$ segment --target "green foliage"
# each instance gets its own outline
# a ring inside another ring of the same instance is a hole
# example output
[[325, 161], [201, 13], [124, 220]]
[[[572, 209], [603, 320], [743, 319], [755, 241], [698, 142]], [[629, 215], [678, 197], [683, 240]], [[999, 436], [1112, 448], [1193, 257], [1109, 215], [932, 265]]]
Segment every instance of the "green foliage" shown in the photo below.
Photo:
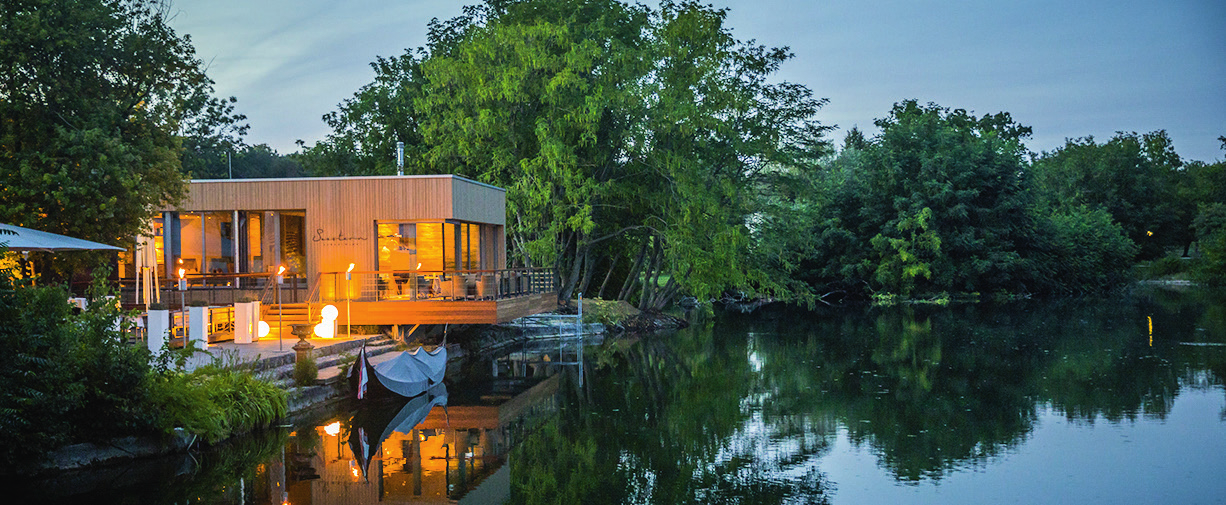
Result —
[[314, 358], [297, 359], [293, 372], [293, 378], [294, 382], [297, 386], [302, 387], [313, 385], [318, 375], [318, 368]]
[[1035, 254], [1034, 281], [1037, 289], [1061, 292], [1078, 291], [1096, 291], [1120, 284], [1128, 278], [1126, 273], [1139, 248], [1126, 236], [1122, 227], [1112, 219], [1108, 211], [1080, 206], [1059, 211], [1041, 220], [1042, 227], [1036, 239], [1041, 251]]
[[1015, 124], [1006, 112], [978, 117], [964, 110], [918, 104], [912, 100], [896, 104], [888, 117], [876, 121], [883, 133], [868, 141], [849, 133], [848, 148], [812, 171], [796, 173], [791, 179], [801, 182], [797, 194], [773, 193], [760, 237], [774, 257], [762, 259], [783, 275], [803, 280], [811, 291], [844, 291], [860, 295], [882, 290], [907, 296], [918, 293], [992, 291], [1021, 288], [1029, 268], [1026, 257], [1035, 226], [1027, 212], [1030, 205], [1020, 139], [1030, 134], [1030, 128]]
[[1158, 278], [1171, 276], [1186, 273], [1190, 262], [1173, 255], [1168, 255], [1153, 261], [1148, 264], [1145, 272], [1148, 277], [1153, 278]]
[[157, 413], [155, 427], [165, 433], [169, 433], [179, 426], [199, 436], [208, 443], [214, 443], [230, 436], [269, 426], [273, 421], [284, 418], [287, 413], [287, 400], [285, 392], [273, 385], [257, 379], [249, 371], [208, 367], [203, 367], [190, 373], [175, 371], [149, 375], [147, 388], [149, 392], [148, 408]]
[[802, 142], [818, 143], [825, 129], [810, 118], [823, 103], [802, 86], [766, 81], [791, 56], [787, 51], [738, 42], [724, 23], [728, 11], [692, 2], [664, 2], [658, 9], [611, 0], [555, 2], [541, 0], [489, 1], [450, 21], [430, 23], [427, 47], [373, 64], [377, 79], [324, 119], [334, 130], [327, 140], [305, 150], [301, 160], [312, 173], [346, 174], [389, 173], [394, 140], [406, 141], [407, 173], [422, 171], [453, 173], [508, 188], [508, 241], [511, 263], [557, 266], [561, 276], [560, 300], [569, 299], [576, 290], [586, 290], [597, 269], [609, 264], [619, 299], [637, 299], [641, 308], [660, 309], [682, 291], [707, 299], [728, 288], [771, 281], [742, 259], [748, 246], [747, 216], [754, 211], [751, 196], [769, 165], [796, 159]]
[[112, 244], [123, 243], [143, 231], [151, 218], [149, 211], [178, 201], [186, 188], [180, 169], [181, 137], [237, 126], [242, 117], [233, 116], [228, 101], [211, 98], [212, 82], [204, 73], [188, 38], [174, 33], [167, 23], [169, 5], [153, 0], [89, 0], [78, 2], [47, 0], [4, 1], [0, 10], [0, 143], [0, 221]]
[[286, 416], [285, 394], [274, 386], [254, 379], [248, 371], [205, 367], [190, 374], [169, 367], [177, 353], [167, 353], [157, 368], [151, 366], [149, 352], [141, 346], [129, 346], [124, 328], [116, 329], [115, 321], [121, 314], [98, 283], [90, 294], [93, 301], [81, 314], [73, 314], [67, 301], [68, 293], [59, 287], [15, 285], [10, 276], [0, 274], [0, 346], [7, 350], [0, 355], [0, 418], [0, 466], [9, 467], [16, 461], [31, 461], [64, 444], [162, 432], [167, 434], [181, 426], [212, 441], [262, 425]]
[[941, 256], [941, 241], [930, 225], [932, 210], [925, 207], [916, 216], [904, 218], [896, 224], [897, 230], [907, 235], [903, 238], [887, 238], [879, 234], [870, 240], [877, 256], [874, 278], [886, 291], [904, 296], [910, 296], [914, 290], [916, 277], [921, 276], [930, 280], [932, 276], [931, 263]]
[[1195, 274], [1197, 279], [1208, 284], [1219, 285], [1226, 285], [1226, 203], [1219, 202], [1202, 206], [1199, 212], [1194, 225], [1197, 232], [1198, 242], [1202, 255], [1198, 262]]
[[1187, 238], [1190, 219], [1186, 210], [1180, 208], [1176, 196], [1176, 180], [1183, 163], [1175, 152], [1164, 130], [1141, 135], [1121, 132], [1101, 145], [1091, 137], [1068, 140], [1063, 147], [1040, 155], [1035, 161], [1033, 168], [1036, 192], [1043, 205], [1058, 212], [1085, 205], [1091, 209], [1104, 209], [1121, 226], [1129, 239], [1140, 246], [1141, 259], [1149, 259], [1163, 256], [1165, 247], [1183, 244]]
[[67, 302], [68, 293], [56, 286], [38, 287], [15, 285], [7, 273], [0, 273], [0, 346], [6, 350], [0, 356], [0, 409], [0, 463], [11, 464], [16, 461], [35, 459], [49, 448], [76, 441], [109, 437], [128, 433], [148, 427], [143, 408], [144, 380], [149, 371], [147, 350], [127, 346], [125, 335], [113, 327], [119, 312], [112, 303], [93, 303], [79, 315], [73, 315]]

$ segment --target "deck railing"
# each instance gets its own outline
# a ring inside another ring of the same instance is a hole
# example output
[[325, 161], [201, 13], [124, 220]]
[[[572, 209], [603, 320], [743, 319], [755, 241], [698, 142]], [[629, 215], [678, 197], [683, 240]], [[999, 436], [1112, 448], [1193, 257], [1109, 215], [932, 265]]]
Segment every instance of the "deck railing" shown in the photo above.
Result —
[[[188, 289], [182, 298], [186, 301], [206, 301], [213, 305], [228, 305], [245, 296], [258, 297], [266, 291], [270, 291], [275, 283], [275, 273], [235, 273], [189, 274], [184, 275]], [[305, 277], [288, 271], [284, 276], [284, 283], [281, 287], [282, 300], [288, 303], [305, 299], [307, 286]], [[181, 297], [179, 293], [177, 278], [161, 278], [156, 288], [159, 291], [162, 303], [175, 307], [179, 305]], [[136, 291], [138, 281], [130, 278], [124, 278], [119, 281], [122, 303], [129, 305], [137, 304]]]
[[437, 301], [498, 300], [536, 294], [555, 292], [554, 270], [545, 268], [518, 268], [494, 270], [427, 271], [353, 271], [346, 279], [346, 272], [321, 272], [317, 287], [312, 289], [312, 294], [318, 293], [318, 301], [327, 302], [348, 301]]

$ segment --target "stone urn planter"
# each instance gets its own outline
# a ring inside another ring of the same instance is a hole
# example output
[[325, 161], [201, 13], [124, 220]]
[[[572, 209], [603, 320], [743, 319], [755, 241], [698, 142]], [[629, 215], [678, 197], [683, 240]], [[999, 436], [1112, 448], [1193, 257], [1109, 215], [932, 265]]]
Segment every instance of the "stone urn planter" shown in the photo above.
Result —
[[292, 348], [296, 353], [296, 360], [311, 359], [311, 352], [314, 347], [311, 343], [306, 340], [312, 332], [314, 325], [308, 324], [291, 324], [291, 333], [300, 339]]

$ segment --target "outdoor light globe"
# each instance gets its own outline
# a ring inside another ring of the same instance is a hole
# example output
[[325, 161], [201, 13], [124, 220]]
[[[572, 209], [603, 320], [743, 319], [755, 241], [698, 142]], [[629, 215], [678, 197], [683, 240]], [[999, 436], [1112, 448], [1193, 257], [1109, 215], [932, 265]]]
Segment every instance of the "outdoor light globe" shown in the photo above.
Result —
[[329, 339], [334, 338], [335, 334], [334, 322], [340, 314], [338, 310], [335, 306], [328, 304], [321, 311], [321, 315], [322, 321], [314, 327], [314, 334], [320, 338]]
[[334, 337], [334, 333], [332, 321], [325, 321], [318, 324], [314, 327], [314, 333], [317, 337], [325, 339], [330, 339]]
[[270, 327], [268, 323], [262, 320], [258, 324], [258, 338], [263, 338], [267, 336], [270, 332]]

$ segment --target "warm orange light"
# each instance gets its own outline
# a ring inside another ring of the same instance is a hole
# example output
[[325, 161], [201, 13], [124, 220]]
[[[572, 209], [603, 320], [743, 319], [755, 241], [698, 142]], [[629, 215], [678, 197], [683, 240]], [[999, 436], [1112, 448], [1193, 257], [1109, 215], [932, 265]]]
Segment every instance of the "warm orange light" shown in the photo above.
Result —
[[350, 263], [346, 273], [352, 272], [355, 267], [355, 263]]
[[279, 268], [277, 275], [281, 275], [285, 272], [286, 268], [286, 267], [282, 265]]
[[359, 478], [360, 477], [360, 473], [358, 469], [358, 468], [355, 467], [351, 469], [352, 473], [355, 478]]
[[339, 314], [338, 309], [333, 305], [329, 304], [324, 306], [321, 311], [321, 322], [314, 327], [314, 334], [321, 338], [330, 339], [335, 337], [334, 330], [334, 322], [337, 318]]
[[341, 429], [341, 425], [339, 421], [326, 425], [324, 428], [325, 433], [331, 436], [335, 436], [339, 435]]
[[1153, 232], [1151, 231], [1147, 231], [1147, 236], [1153, 236]]
[[185, 269], [181, 268], [179, 269], [178, 270], [178, 274], [181, 279], [185, 276]]

